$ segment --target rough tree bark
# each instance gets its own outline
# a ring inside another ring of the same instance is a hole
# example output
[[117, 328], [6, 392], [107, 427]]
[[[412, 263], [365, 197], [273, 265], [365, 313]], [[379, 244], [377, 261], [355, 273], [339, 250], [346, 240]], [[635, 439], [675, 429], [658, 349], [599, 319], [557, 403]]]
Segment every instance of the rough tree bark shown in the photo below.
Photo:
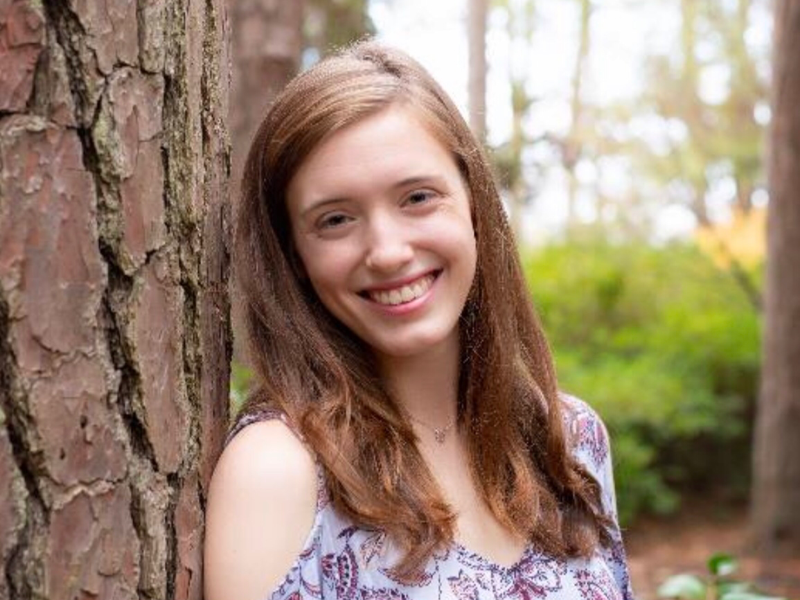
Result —
[[764, 553], [800, 553], [800, 435], [800, 290], [800, 154], [800, 32], [800, 4], [794, 0], [779, 0], [775, 7], [772, 114], [770, 139], [769, 174], [770, 191], [762, 378], [756, 427], [752, 505], [752, 529], [755, 541]]
[[227, 187], [230, 158], [226, 131], [228, 62], [225, 11], [221, 0], [0, 0], [0, 503], [0, 598], [67, 600], [75, 598], [201, 599], [201, 544], [205, 486], [220, 448], [226, 422], [229, 370]]

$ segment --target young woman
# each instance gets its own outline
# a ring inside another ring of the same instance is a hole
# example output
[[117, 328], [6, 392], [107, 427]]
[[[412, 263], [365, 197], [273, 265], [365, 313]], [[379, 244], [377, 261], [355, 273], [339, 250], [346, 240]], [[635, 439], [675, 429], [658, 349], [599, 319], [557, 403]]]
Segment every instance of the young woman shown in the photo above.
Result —
[[449, 98], [422, 67], [404, 54], [366, 41], [325, 60], [292, 81], [274, 103], [255, 138], [247, 162], [237, 226], [236, 263], [242, 287], [254, 368], [259, 384], [238, 418], [212, 480], [207, 511], [205, 582], [207, 600], [331, 598], [352, 599], [625, 599], [632, 598], [616, 515], [611, 464], [605, 428], [588, 405], [558, 392], [549, 349], [530, 303], [511, 234], [484, 154]]

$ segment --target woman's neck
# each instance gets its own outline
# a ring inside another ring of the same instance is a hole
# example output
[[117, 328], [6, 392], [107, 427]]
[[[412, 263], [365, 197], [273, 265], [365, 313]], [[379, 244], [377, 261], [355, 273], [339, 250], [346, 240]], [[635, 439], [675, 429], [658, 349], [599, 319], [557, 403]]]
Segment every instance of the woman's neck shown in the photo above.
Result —
[[381, 369], [388, 389], [399, 406], [412, 418], [431, 427], [443, 427], [455, 421], [457, 414], [457, 399], [460, 359], [459, 336], [453, 336], [442, 344], [423, 354], [409, 357], [382, 357], [380, 361]]

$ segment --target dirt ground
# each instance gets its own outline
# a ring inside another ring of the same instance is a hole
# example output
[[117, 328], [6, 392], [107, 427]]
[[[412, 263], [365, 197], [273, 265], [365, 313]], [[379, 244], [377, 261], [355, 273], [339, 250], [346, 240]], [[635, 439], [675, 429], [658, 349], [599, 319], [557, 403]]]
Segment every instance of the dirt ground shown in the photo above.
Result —
[[668, 577], [677, 573], [690, 572], [701, 576], [705, 573], [707, 559], [716, 552], [728, 552], [741, 560], [737, 578], [755, 582], [762, 592], [794, 600], [800, 600], [800, 556], [789, 559], [763, 562], [748, 553], [747, 540], [747, 512], [744, 506], [720, 508], [698, 505], [684, 508], [677, 516], [662, 519], [652, 518], [641, 519], [625, 533], [626, 545], [634, 590], [637, 600], [655, 600], [657, 587]]

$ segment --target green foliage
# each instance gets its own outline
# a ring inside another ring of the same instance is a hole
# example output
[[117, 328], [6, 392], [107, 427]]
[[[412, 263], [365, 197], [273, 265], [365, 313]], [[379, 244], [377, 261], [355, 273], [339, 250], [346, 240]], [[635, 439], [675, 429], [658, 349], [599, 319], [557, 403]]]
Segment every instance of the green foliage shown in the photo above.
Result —
[[235, 415], [239, 410], [245, 401], [253, 379], [253, 372], [246, 366], [237, 362], [233, 362], [231, 366], [230, 395], [230, 402], [231, 414]]
[[553, 349], [561, 385], [567, 391], [586, 399], [601, 413], [612, 435], [620, 513], [624, 523], [641, 511], [669, 513], [678, 506], [681, 486], [704, 484], [744, 490], [748, 480], [742, 465], [747, 464], [748, 414], [754, 400], [759, 359], [759, 321], [746, 297], [729, 273], [720, 270], [692, 245], [676, 245], [658, 248], [639, 243], [614, 244], [598, 240], [583, 240], [544, 248], [526, 258], [525, 267], [534, 298]]
[[691, 574], [678, 574], [667, 579], [659, 588], [657, 593], [660, 598], [670, 598], [686, 600], [785, 600], [783, 599], [765, 595], [759, 592], [752, 583], [735, 580], [730, 577], [738, 570], [738, 562], [733, 555], [725, 553], [716, 553], [707, 562], [708, 575], [704, 578]]

